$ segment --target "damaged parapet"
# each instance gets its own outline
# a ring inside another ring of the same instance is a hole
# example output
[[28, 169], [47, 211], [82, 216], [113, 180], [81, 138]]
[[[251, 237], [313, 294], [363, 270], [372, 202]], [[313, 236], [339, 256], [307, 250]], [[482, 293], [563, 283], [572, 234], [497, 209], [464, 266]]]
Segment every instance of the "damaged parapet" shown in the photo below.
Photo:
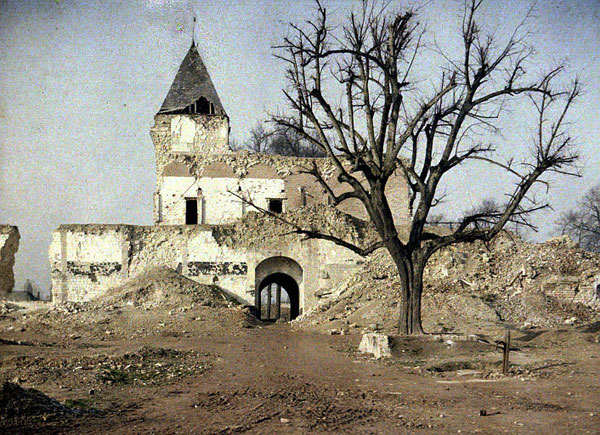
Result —
[[[167, 267], [201, 284], [214, 284], [244, 303], [258, 305], [257, 296], [265, 287], [284, 275], [288, 286], [284, 290], [293, 292], [299, 312], [312, 308], [318, 300], [317, 291], [323, 292], [336, 286], [339, 281], [355, 270], [362, 261], [362, 257], [327, 240], [306, 240], [300, 235], [290, 233], [288, 226], [270, 217], [255, 213], [248, 213], [242, 220], [230, 225], [185, 225], [145, 226], [123, 225], [62, 225], [53, 232], [49, 253], [51, 269], [53, 302], [85, 302], [101, 295], [152, 267], [161, 266]], [[372, 241], [369, 229], [361, 227], [353, 230], [350, 226], [361, 222], [332, 208], [324, 208], [319, 214], [315, 208], [302, 209], [294, 215], [283, 213], [284, 217], [293, 221], [297, 219], [337, 235], [344, 234], [351, 242]], [[338, 233], [334, 231], [334, 223], [340, 223]]]
[[9, 225], [0, 225], [0, 298], [4, 299], [8, 293], [12, 291], [14, 286], [14, 277], [13, 268], [15, 260], [15, 255], [19, 246], [20, 235], [17, 227]]

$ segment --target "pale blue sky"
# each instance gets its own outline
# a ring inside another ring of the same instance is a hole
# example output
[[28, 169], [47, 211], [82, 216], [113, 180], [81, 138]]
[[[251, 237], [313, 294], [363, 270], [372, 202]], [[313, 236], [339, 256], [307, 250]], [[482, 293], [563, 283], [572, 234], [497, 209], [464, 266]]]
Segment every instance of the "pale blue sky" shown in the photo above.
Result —
[[[154, 188], [154, 153], [148, 130], [180, 63], [190, 46], [192, 15], [197, 15], [196, 41], [231, 121], [233, 137], [243, 142], [252, 126], [282, 105], [283, 65], [272, 56], [271, 46], [280, 41], [287, 22], [307, 19], [313, 4], [309, 1], [176, 1], [158, 0], [134, 1], [0, 0], [0, 223], [19, 225], [22, 238], [15, 269], [20, 289], [26, 277], [31, 278], [46, 288], [50, 285], [47, 253], [51, 231], [62, 223], [116, 223], [151, 224], [152, 195]], [[575, 134], [583, 145], [584, 178], [561, 180], [551, 195], [556, 212], [537, 217], [542, 230], [539, 237], [548, 236], [558, 212], [570, 206], [586, 188], [600, 182], [598, 171], [600, 130], [597, 113], [600, 106], [600, 4], [597, 0], [557, 1], [541, 2], [532, 24], [537, 32], [540, 63], [569, 57], [571, 71], [583, 77], [586, 91], [577, 108]], [[423, 19], [442, 46], [452, 47], [456, 40], [457, 2], [431, 1], [423, 10]], [[485, 21], [501, 36], [515, 23], [527, 6], [523, 1], [496, 0], [485, 9]], [[478, 170], [459, 176], [466, 205], [479, 199], [482, 184], [494, 188]], [[327, 1], [329, 9], [343, 14], [355, 1]]]

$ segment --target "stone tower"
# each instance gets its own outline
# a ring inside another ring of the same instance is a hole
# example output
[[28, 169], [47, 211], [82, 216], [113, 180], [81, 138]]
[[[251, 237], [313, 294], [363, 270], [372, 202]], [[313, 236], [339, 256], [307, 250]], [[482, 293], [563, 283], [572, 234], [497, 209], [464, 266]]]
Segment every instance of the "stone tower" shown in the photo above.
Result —
[[[230, 153], [229, 142], [229, 119], [224, 109], [205, 65], [193, 41], [190, 48], [181, 64], [163, 104], [155, 117], [155, 122], [150, 131], [151, 137], [155, 147], [157, 178], [154, 206], [154, 219], [156, 223], [164, 223], [165, 185], [165, 178], [184, 187], [193, 177], [189, 163], [191, 155], [196, 162], [200, 156]], [[168, 195], [169, 199], [177, 194], [170, 190], [180, 191], [179, 186], [170, 186]], [[186, 196], [196, 193], [186, 192]]]

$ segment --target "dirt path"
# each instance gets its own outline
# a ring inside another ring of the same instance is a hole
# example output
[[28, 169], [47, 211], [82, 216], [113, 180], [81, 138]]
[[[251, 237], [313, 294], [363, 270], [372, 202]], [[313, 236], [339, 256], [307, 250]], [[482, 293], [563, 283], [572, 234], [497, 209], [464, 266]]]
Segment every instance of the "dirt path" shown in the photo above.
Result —
[[[456, 371], [435, 375], [421, 370], [406, 361], [378, 362], [354, 353], [359, 335], [333, 336], [291, 330], [288, 325], [278, 325], [192, 337], [147, 338], [143, 340], [80, 344], [78, 349], [65, 350], [65, 358], [97, 352], [121, 352], [149, 345], [183, 351], [194, 351], [210, 360], [211, 368], [199, 375], [177, 377], [163, 385], [99, 385], [82, 376], [65, 388], [69, 375], [56, 379], [41, 380], [37, 388], [62, 402], [68, 399], [89, 402], [91, 408], [102, 409], [102, 414], [86, 413], [75, 418], [35, 423], [37, 432], [76, 433], [409, 433], [417, 431], [436, 433], [596, 433], [600, 430], [600, 383], [599, 344], [578, 345], [576, 359], [570, 350], [543, 351], [544, 359], [562, 361], [546, 376], [485, 379], [475, 376], [458, 376]], [[2, 355], [58, 355], [61, 348], [54, 347], [8, 345]], [[531, 359], [542, 359], [533, 349], [526, 356]], [[480, 410], [485, 410], [488, 416], [480, 416]]]

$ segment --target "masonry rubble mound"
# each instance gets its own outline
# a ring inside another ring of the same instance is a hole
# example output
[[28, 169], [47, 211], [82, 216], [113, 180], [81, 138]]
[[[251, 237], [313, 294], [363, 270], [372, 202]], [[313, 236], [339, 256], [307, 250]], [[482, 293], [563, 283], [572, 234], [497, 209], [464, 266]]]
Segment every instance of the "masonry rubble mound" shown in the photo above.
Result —
[[[493, 334], [502, 332], [502, 322], [508, 322], [524, 328], [547, 327], [559, 327], [567, 320], [575, 325], [600, 319], [600, 301], [597, 288], [600, 271], [600, 255], [578, 249], [570, 239], [563, 237], [555, 238], [543, 243], [527, 243], [510, 234], [504, 234], [487, 244], [480, 242], [458, 245], [439, 251], [430, 260], [424, 274], [423, 313], [424, 329], [429, 332], [444, 332], [464, 333], [483, 332]], [[362, 327], [375, 323], [381, 325], [381, 332], [391, 333], [395, 331], [400, 308], [400, 282], [395, 266], [386, 250], [380, 249], [371, 255], [357, 272], [349, 276], [328, 294], [322, 296], [315, 307], [301, 316], [294, 324], [300, 327], [321, 325], [324, 330], [351, 325]]]

